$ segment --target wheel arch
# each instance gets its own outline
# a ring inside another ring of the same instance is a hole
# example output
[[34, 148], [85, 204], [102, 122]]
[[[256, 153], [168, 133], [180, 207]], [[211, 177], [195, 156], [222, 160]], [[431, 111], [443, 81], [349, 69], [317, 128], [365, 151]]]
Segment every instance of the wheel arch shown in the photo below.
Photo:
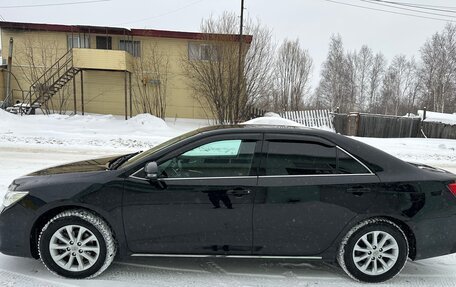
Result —
[[33, 258], [39, 259], [38, 244], [39, 235], [41, 230], [48, 221], [58, 214], [65, 211], [75, 209], [83, 209], [92, 213], [104, 220], [112, 230], [114, 238], [117, 238], [118, 231], [113, 226], [108, 219], [108, 216], [105, 216], [94, 208], [89, 206], [84, 206], [72, 204], [62, 205], [50, 208], [45, 211], [40, 215], [37, 218], [34, 222], [30, 230], [30, 251]]
[[382, 216], [374, 218], [382, 218], [390, 221], [397, 225], [403, 231], [406, 236], [408, 241], [409, 251], [408, 257], [413, 260], [415, 259], [416, 255], [416, 239], [415, 235], [413, 231], [407, 223], [400, 219], [388, 216]]

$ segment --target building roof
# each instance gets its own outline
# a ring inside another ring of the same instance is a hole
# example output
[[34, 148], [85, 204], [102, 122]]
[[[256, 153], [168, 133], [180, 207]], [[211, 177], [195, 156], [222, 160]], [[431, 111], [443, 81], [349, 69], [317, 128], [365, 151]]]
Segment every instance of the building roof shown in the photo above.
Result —
[[[209, 34], [197, 32], [167, 31], [169, 30], [139, 29], [131, 29], [115, 27], [90, 26], [80, 25], [45, 24], [39, 23], [8, 22], [5, 21], [0, 21], [0, 28], [31, 31], [48, 31], [55, 32], [78, 33], [92, 33], [97, 34], [120, 35], [132, 36], [157, 37], [196, 40], [202, 40], [207, 39], [208, 36], [214, 36], [221, 37], [217, 39], [229, 41], [239, 41], [239, 35], [233, 34]], [[252, 39], [252, 35], [244, 35], [243, 37], [246, 43], [251, 43]]]

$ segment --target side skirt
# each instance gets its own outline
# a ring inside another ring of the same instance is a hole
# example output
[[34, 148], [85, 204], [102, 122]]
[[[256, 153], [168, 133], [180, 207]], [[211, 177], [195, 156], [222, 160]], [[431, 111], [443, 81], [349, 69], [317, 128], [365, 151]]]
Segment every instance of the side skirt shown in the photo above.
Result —
[[182, 254], [153, 254], [139, 253], [129, 255], [132, 257], [163, 257], [186, 258], [226, 258], [249, 259], [286, 259], [309, 260], [321, 260], [323, 257], [315, 256], [271, 256], [239, 255], [204, 255]]

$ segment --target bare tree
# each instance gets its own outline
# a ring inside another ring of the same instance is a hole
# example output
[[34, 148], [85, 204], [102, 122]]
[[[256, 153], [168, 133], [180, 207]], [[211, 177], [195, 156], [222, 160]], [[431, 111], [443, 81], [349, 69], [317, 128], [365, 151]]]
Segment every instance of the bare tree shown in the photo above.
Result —
[[401, 55], [394, 57], [385, 75], [382, 90], [382, 98], [381, 102], [384, 109], [384, 113], [387, 114], [401, 115], [409, 112], [415, 105], [415, 101], [419, 86], [419, 82], [417, 79], [417, 66], [413, 58], [408, 61], [405, 55]]
[[169, 73], [169, 56], [158, 49], [157, 44], [153, 43], [142, 49], [148, 52], [141, 57], [135, 58], [133, 65], [133, 79], [132, 84], [137, 88], [133, 90], [133, 101], [137, 112], [154, 114], [156, 116], [164, 119], [166, 115], [167, 99], [167, 92]]
[[200, 41], [189, 44], [189, 55], [182, 58], [182, 62], [186, 76], [189, 78], [189, 84], [192, 89], [196, 99], [200, 102], [203, 107], [208, 107], [210, 112], [217, 120], [221, 124], [238, 122], [247, 118], [252, 108], [267, 96], [271, 74], [271, 66], [273, 46], [271, 42], [271, 32], [259, 23], [247, 20], [245, 25], [245, 32], [253, 37], [250, 44], [245, 40], [249, 37], [243, 37], [244, 43], [241, 58], [241, 77], [238, 77], [239, 73], [239, 37], [235, 35], [238, 29], [238, 17], [233, 13], [225, 12], [221, 17], [215, 18], [211, 17], [202, 21], [201, 30], [206, 36]]
[[279, 49], [276, 61], [275, 60], [274, 83], [275, 96], [273, 101], [274, 110], [278, 111], [283, 110], [301, 110], [304, 106], [304, 101], [310, 91], [310, 85], [311, 73], [313, 65], [313, 61], [308, 52], [301, 47], [298, 39], [291, 41], [285, 39]]
[[448, 24], [442, 32], [434, 34], [431, 39], [427, 41], [421, 49], [421, 57], [422, 65], [420, 70], [420, 74], [423, 84], [421, 99], [421, 104], [440, 112], [454, 112], [454, 107], [456, 104], [456, 25], [452, 24]]
[[347, 111], [350, 109], [347, 101], [347, 87], [345, 81], [346, 77], [344, 69], [345, 69], [345, 56], [341, 35], [332, 35], [330, 42], [329, 49], [326, 61], [322, 65], [320, 82], [315, 94], [316, 98], [315, 105], [327, 107], [333, 110], [338, 107], [343, 111]]
[[369, 97], [368, 104], [368, 112], [380, 113], [381, 107], [379, 103], [381, 95], [381, 85], [384, 75], [386, 67], [386, 61], [382, 53], [377, 53], [373, 59], [372, 64], [372, 68], [369, 73], [368, 86], [368, 93]]
[[356, 66], [358, 71], [356, 79], [356, 85], [358, 89], [357, 93], [356, 102], [356, 107], [358, 111], [367, 111], [370, 104], [369, 99], [369, 77], [372, 72], [373, 68], [373, 62], [374, 58], [373, 53], [371, 49], [364, 44], [357, 55], [356, 60], [357, 61]]

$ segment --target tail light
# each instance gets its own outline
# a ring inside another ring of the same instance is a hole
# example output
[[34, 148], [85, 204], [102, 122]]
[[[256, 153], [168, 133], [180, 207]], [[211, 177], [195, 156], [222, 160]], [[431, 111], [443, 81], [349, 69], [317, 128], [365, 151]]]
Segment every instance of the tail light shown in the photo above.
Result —
[[447, 185], [449, 186], [448, 187], [451, 192], [455, 197], [456, 195], [456, 183], [451, 183]]

